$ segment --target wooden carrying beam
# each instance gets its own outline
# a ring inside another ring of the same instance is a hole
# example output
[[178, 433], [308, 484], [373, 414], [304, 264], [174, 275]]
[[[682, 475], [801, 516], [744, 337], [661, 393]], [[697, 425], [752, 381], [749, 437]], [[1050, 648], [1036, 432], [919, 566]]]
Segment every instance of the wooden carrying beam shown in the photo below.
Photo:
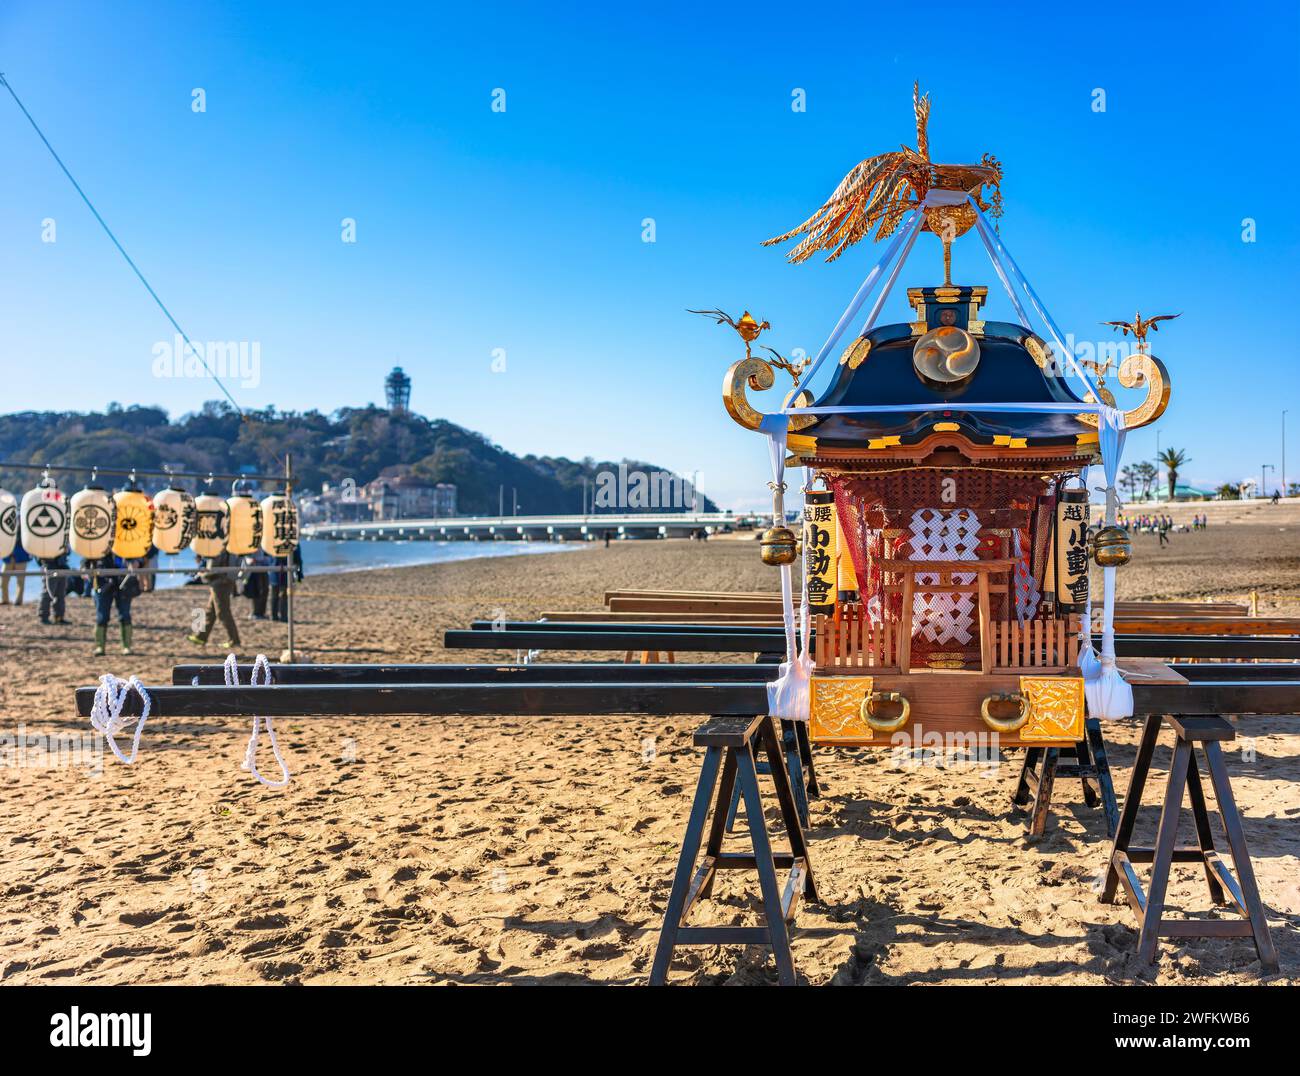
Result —
[[[576, 624], [530, 623], [517, 627], [508, 624], [496, 630], [446, 631], [444, 641], [445, 648], [506, 651], [532, 649], [580, 651], [649, 651], [782, 654], [786, 646], [781, 630], [758, 627], [725, 627], [721, 625], [696, 625]], [[1116, 650], [1119, 657], [1194, 658], [1300, 660], [1300, 638], [1257, 636], [1175, 636], [1160, 634], [1116, 635]]]
[[[705, 683], [773, 681], [779, 674], [778, 663], [726, 663], [630, 666], [622, 662], [536, 664], [273, 664], [274, 681], [279, 684], [317, 684], [580, 683], [701, 682]], [[1300, 664], [1222, 663], [1169, 664], [1169, 668], [1191, 681], [1285, 681], [1300, 680]], [[186, 664], [173, 667], [172, 684], [224, 686], [224, 666], [216, 664]], [[243, 662], [238, 666], [241, 682], [247, 683], [254, 665]]]
[[[388, 664], [359, 665], [337, 664], [277, 664], [271, 665], [274, 684], [415, 684], [436, 685], [449, 684], [668, 683], [749, 683], [774, 680], [779, 673], [777, 664], [637, 665], [589, 662], [558, 664]], [[225, 666], [216, 664], [186, 664], [173, 667], [172, 684], [179, 686], [224, 686]], [[241, 682], [247, 684], [254, 665], [242, 662], [238, 667]]]
[[[518, 683], [477, 681], [448, 683], [271, 685], [266, 687], [166, 686], [148, 688], [154, 717], [234, 716], [321, 717], [348, 715], [547, 715], [562, 716], [712, 714], [751, 714], [767, 712], [766, 682], [667, 682], [649, 679], [636, 682], [589, 683], [568, 681]], [[1165, 685], [1134, 683], [1135, 714], [1252, 714], [1291, 715], [1300, 711], [1300, 683], [1293, 681], [1224, 681]], [[79, 716], [89, 717], [96, 691], [93, 686], [75, 689]], [[141, 698], [131, 691], [121, 712], [130, 717], [140, 714]]]

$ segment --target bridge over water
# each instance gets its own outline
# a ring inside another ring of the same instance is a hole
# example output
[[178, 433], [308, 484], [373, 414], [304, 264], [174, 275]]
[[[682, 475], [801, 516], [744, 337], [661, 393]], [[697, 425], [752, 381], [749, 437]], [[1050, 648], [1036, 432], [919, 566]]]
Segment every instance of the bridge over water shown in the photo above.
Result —
[[722, 512], [667, 512], [663, 513], [617, 513], [586, 515], [469, 517], [383, 520], [358, 523], [318, 523], [303, 525], [303, 536], [321, 539], [395, 541], [409, 540], [602, 541], [607, 531], [611, 539], [651, 539], [673, 537], [689, 537], [696, 532], [711, 534], [752, 528], [760, 522], [760, 517]]

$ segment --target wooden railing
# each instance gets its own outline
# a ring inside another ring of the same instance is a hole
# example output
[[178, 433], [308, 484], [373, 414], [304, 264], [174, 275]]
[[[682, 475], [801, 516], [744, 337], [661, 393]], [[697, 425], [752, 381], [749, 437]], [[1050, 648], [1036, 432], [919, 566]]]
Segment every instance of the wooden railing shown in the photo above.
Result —
[[[838, 618], [827, 613], [813, 617], [815, 636], [814, 663], [818, 671], [833, 672], [854, 669], [898, 670], [898, 626], [897, 622], [873, 622], [865, 618], [861, 604], [847, 604], [840, 607]], [[993, 668], [1006, 669], [1034, 668], [1057, 669], [1072, 666], [1077, 662], [1079, 617], [1071, 616], [1065, 619], [1028, 621], [1022, 626], [1018, 621], [992, 623]]]

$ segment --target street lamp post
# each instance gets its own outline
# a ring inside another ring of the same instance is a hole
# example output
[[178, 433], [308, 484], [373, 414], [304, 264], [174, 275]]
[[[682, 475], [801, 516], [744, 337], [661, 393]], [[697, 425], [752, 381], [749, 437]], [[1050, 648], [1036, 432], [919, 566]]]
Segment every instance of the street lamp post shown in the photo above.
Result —
[[1156, 431], [1156, 455], [1155, 460], [1156, 472], [1155, 487], [1157, 491], [1159, 487], [1159, 473], [1161, 460], [1160, 453], [1160, 432], [1158, 428]]
[[1282, 434], [1281, 457], [1281, 487], [1282, 496], [1285, 498], [1288, 492], [1286, 478], [1286, 421], [1287, 409], [1282, 409]]

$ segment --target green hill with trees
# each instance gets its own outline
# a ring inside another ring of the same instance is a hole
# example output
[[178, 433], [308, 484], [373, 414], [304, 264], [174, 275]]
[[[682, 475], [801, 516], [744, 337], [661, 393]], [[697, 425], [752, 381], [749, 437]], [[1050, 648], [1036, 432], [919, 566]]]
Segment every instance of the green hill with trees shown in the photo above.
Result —
[[[332, 414], [268, 410], [238, 414], [227, 404], [215, 401], [174, 421], [159, 407], [110, 405], [105, 413], [25, 412], [0, 415], [0, 462], [128, 469], [237, 473], [244, 469], [274, 474], [282, 469], [285, 453], [291, 453], [299, 490], [310, 491], [349, 479], [360, 486], [382, 475], [409, 474], [458, 486], [458, 504], [461, 514], [496, 514], [503, 485], [508, 512], [512, 488], [518, 491], [520, 510], [529, 514], [581, 513], [585, 478], [590, 498], [600, 475], [617, 474], [621, 464], [630, 472], [663, 473], [663, 469], [641, 461], [600, 461], [511, 454], [480, 434], [447, 421], [374, 407], [340, 409]], [[18, 493], [36, 481], [33, 473], [0, 468], [0, 485]], [[717, 506], [700, 494], [699, 510], [714, 511]], [[666, 510], [633, 504], [629, 510]], [[70, 489], [83, 479], [59, 483]]]

